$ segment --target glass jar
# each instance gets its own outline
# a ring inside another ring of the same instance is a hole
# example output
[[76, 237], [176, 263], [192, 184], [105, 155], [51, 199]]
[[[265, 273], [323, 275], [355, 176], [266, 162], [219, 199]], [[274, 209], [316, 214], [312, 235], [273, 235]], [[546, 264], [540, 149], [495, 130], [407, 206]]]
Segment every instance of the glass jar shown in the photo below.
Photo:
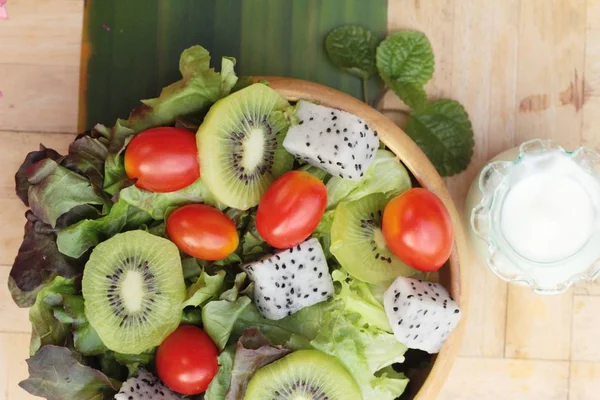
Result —
[[581, 147], [574, 151], [567, 151], [550, 140], [535, 139], [500, 154], [483, 167], [471, 186], [466, 199], [466, 215], [470, 243], [475, 252], [491, 271], [505, 281], [528, 286], [539, 294], [556, 294], [566, 291], [574, 282], [594, 280], [600, 273], [600, 153]]

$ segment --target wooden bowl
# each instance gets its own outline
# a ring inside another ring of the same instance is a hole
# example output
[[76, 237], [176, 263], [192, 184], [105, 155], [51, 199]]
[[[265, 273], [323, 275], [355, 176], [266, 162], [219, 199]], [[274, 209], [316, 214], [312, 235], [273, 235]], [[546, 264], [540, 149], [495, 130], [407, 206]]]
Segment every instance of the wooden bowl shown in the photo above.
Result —
[[460, 324], [450, 337], [442, 350], [435, 358], [431, 370], [424, 370], [416, 376], [411, 376], [411, 383], [405, 398], [417, 400], [435, 400], [445, 381], [456, 357], [460, 344], [466, 314], [467, 298], [467, 275], [460, 263], [466, 263], [467, 245], [458, 212], [442, 179], [426, 156], [401, 128], [369, 105], [347, 94], [319, 84], [298, 79], [278, 77], [256, 77], [268, 81], [271, 86], [289, 100], [307, 99], [354, 114], [367, 121], [370, 127], [378, 132], [380, 138], [390, 150], [394, 152], [415, 177], [421, 186], [433, 191], [442, 201], [450, 212], [455, 234], [454, 248], [448, 264], [440, 270], [440, 281], [449, 291], [464, 313]]

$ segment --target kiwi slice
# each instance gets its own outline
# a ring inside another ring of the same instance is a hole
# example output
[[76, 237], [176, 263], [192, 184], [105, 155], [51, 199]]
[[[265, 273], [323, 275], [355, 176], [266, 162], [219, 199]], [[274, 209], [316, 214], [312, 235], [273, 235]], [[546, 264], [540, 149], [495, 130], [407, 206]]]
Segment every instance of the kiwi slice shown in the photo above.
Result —
[[220, 100], [211, 107], [197, 133], [197, 139], [202, 180], [219, 201], [230, 207], [243, 210], [256, 206], [264, 193], [275, 179], [293, 167], [293, 157], [281, 146], [289, 125], [283, 111], [290, 106], [288, 102], [274, 90], [263, 84], [257, 83], [232, 94]]
[[248, 384], [244, 400], [362, 400], [361, 392], [356, 382], [350, 374], [334, 357], [315, 350], [299, 350], [258, 370]]
[[128, 354], [137, 354], [159, 345], [179, 324], [181, 317], [181, 305], [185, 297], [185, 287], [180, 256], [177, 247], [170, 241], [143, 231], [139, 230], [118, 234], [97, 246], [93, 251], [84, 269], [82, 285], [86, 316], [104, 344], [113, 351]]
[[331, 230], [331, 245], [330, 250], [340, 264], [348, 273], [356, 278], [369, 283], [389, 282], [399, 276], [410, 276], [418, 272], [405, 264], [396, 257], [387, 246], [385, 239], [381, 230], [382, 215], [388, 200], [384, 194], [376, 193], [364, 197], [354, 201], [340, 203], [336, 209]]

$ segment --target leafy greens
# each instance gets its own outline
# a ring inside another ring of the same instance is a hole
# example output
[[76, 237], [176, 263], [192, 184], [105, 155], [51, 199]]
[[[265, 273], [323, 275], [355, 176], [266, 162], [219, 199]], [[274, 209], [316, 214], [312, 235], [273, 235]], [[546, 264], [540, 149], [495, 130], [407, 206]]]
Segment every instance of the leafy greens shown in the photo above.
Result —
[[375, 38], [375, 34], [360, 26], [348, 25], [334, 29], [327, 37], [325, 43], [328, 54], [332, 62], [343, 70], [364, 79], [372, 74], [374, 64], [378, 74], [385, 84], [409, 107], [413, 110], [406, 125], [406, 132], [412, 138], [428, 157], [441, 176], [452, 176], [465, 170], [471, 161], [474, 144], [472, 127], [466, 112], [460, 104], [453, 100], [440, 100], [429, 102], [424, 86], [433, 76], [435, 61], [431, 44], [422, 32], [411, 30], [404, 30], [393, 33], [379, 43]]
[[[373, 193], [395, 196], [411, 186], [407, 171], [391, 151], [379, 150], [372, 165], [361, 182], [343, 180], [310, 166], [301, 167], [324, 181], [328, 192], [328, 209], [312, 236], [319, 239], [333, 270], [332, 275], [336, 288], [333, 299], [313, 305], [277, 321], [265, 319], [251, 301], [254, 284], [238, 268], [240, 263], [253, 261], [273, 251], [258, 234], [253, 210], [243, 211], [227, 209], [216, 201], [201, 180], [179, 191], [168, 193], [152, 193], [138, 188], [125, 175], [124, 154], [126, 146], [136, 134], [151, 127], [186, 122], [200, 116], [216, 101], [250, 82], [247, 78], [238, 80], [234, 72], [235, 59], [223, 57], [220, 73], [209, 67], [209, 53], [198, 45], [184, 51], [179, 64], [182, 79], [164, 88], [157, 98], [146, 100], [125, 119], [118, 119], [113, 127], [98, 125], [89, 132], [78, 136], [65, 156], [44, 147], [27, 155], [15, 178], [17, 194], [29, 208], [24, 239], [10, 274], [9, 288], [19, 306], [31, 306], [32, 338], [28, 363], [31, 376], [20, 385], [30, 393], [52, 399], [111, 399], [122, 382], [142, 367], [153, 368], [154, 350], [135, 355], [119, 354], [107, 349], [86, 318], [79, 280], [91, 250], [100, 243], [121, 232], [136, 229], [167, 237], [164, 221], [172, 210], [185, 204], [204, 202], [221, 209], [233, 220], [238, 230], [240, 241], [238, 249], [226, 259], [215, 262], [202, 261], [182, 254], [182, 262], [187, 291], [181, 310], [182, 323], [201, 325], [220, 350], [218, 373], [202, 398], [206, 400], [235, 400], [243, 397], [246, 386], [256, 370], [298, 349], [314, 348], [338, 358], [357, 381], [365, 399], [395, 398], [404, 391], [407, 379], [390, 368], [391, 364], [403, 362], [406, 347], [396, 341], [375, 288], [352, 278], [336, 265], [329, 250], [331, 225], [337, 204], [341, 201], [354, 200]], [[426, 62], [427, 51], [405, 40], [379, 43], [379, 39], [365, 28], [353, 26], [333, 31], [327, 41], [327, 51], [338, 66], [366, 80], [383, 70], [392, 81], [418, 91], [431, 76], [426, 67], [416, 75], [402, 69], [412, 62]], [[431, 137], [442, 138], [446, 130], [465, 128], [466, 124], [454, 104], [422, 101], [420, 95], [407, 102], [415, 107], [413, 127], [406, 131], [418, 137], [424, 129]], [[420, 53], [423, 59], [409, 61], [394, 58], [398, 47], [408, 59]], [[414, 43], [424, 43], [417, 35]]]

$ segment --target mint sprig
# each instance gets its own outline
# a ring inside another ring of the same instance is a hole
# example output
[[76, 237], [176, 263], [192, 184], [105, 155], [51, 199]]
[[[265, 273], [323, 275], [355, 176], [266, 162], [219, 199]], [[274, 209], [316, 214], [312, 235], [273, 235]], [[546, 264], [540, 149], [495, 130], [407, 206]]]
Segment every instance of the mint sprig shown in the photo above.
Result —
[[[364, 38], [376, 38], [373, 33], [364, 28], [351, 25], [338, 28], [331, 32], [326, 39], [327, 52], [334, 63], [345, 71], [361, 77], [364, 81], [367, 69], [375, 65], [379, 76], [383, 81], [412, 111], [405, 127], [406, 132], [428, 157], [441, 176], [451, 176], [467, 169], [473, 154], [474, 140], [472, 127], [467, 113], [462, 105], [454, 100], [443, 99], [429, 102], [424, 86], [433, 76], [435, 61], [431, 45], [427, 37], [421, 32], [410, 30], [404, 30], [392, 34], [377, 45], [374, 53], [372, 49], [374, 39], [367, 46]], [[358, 38], [363, 38], [363, 52], [358, 51], [357, 42]]]
[[377, 74], [376, 57], [376, 52], [380, 39], [371, 31], [363, 27], [356, 25], [346, 25], [335, 29], [328, 34], [325, 41], [325, 48], [329, 57], [334, 64], [343, 70], [362, 79], [363, 83], [363, 93], [364, 101], [368, 103], [368, 97], [366, 87], [367, 80]]
[[405, 127], [406, 132], [424, 152], [434, 165], [441, 176], [449, 176], [459, 173], [467, 168], [472, 157], [474, 144], [472, 125], [463, 106], [455, 100], [445, 100], [432, 101], [423, 109], [412, 113]]
[[430, 43], [424, 34], [416, 31], [407, 30], [394, 33], [381, 42], [377, 49], [376, 56], [376, 63], [379, 73], [387, 84], [388, 80], [403, 83], [419, 84], [423, 85], [432, 78], [434, 69], [434, 54]]

